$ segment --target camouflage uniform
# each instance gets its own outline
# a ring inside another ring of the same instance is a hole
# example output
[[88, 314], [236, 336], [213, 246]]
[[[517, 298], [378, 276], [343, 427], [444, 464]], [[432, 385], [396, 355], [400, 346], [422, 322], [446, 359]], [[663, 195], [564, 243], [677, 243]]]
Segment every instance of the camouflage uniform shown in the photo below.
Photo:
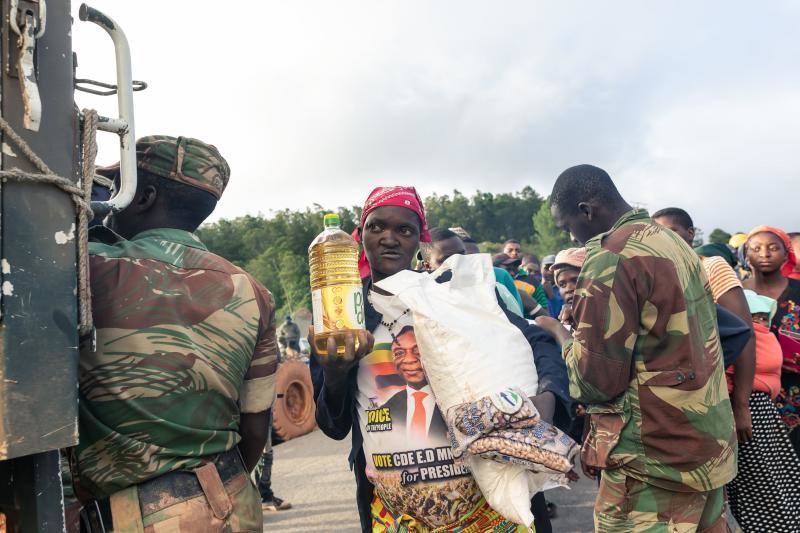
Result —
[[587, 407], [590, 425], [582, 454], [584, 463], [604, 469], [601, 486], [595, 508], [595, 524], [597, 531], [668, 531], [691, 531], [726, 527], [723, 515], [723, 486], [736, 475], [734, 421], [723, 372], [722, 352], [716, 325], [715, 309], [703, 268], [697, 255], [675, 234], [653, 223], [645, 211], [635, 210], [625, 214], [610, 231], [587, 241], [588, 254], [578, 281], [574, 304], [575, 336], [563, 348], [570, 380], [570, 394]]
[[[125, 241], [105, 228], [96, 228], [100, 242], [90, 242], [94, 321], [97, 329], [96, 350], [80, 354], [80, 442], [76, 453], [79, 484], [96, 498], [110, 497], [116, 531], [205, 531], [225, 527], [235, 530], [262, 530], [262, 518], [259, 497], [236, 456], [241, 413], [261, 413], [272, 405], [277, 357], [273, 299], [267, 290], [244, 271], [208, 251], [194, 234], [176, 229], [152, 229]], [[148, 137], [137, 142], [138, 167], [220, 196], [228, 177], [228, 167], [213, 147], [187, 138]], [[202, 493], [178, 500], [166, 494], [158, 505], [144, 505], [142, 484], [171, 472], [196, 470]], [[221, 457], [234, 457], [233, 477], [222, 482], [213, 461], [220, 465]]]

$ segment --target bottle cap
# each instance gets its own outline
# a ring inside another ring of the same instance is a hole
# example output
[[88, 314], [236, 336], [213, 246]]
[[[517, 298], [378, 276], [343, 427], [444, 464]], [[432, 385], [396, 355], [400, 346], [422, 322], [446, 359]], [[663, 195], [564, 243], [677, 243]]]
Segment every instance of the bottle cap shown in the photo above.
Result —
[[340, 227], [340, 218], [338, 214], [334, 213], [324, 214], [324, 225], [326, 228], [333, 227]]

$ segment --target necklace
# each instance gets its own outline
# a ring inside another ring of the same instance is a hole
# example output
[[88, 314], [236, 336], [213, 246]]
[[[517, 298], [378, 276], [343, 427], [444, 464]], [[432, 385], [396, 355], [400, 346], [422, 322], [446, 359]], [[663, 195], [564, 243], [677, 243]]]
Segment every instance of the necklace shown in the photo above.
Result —
[[402, 317], [406, 315], [410, 312], [410, 308], [406, 308], [396, 319], [389, 323], [385, 322], [381, 319], [380, 324], [387, 328], [391, 335], [393, 328]]

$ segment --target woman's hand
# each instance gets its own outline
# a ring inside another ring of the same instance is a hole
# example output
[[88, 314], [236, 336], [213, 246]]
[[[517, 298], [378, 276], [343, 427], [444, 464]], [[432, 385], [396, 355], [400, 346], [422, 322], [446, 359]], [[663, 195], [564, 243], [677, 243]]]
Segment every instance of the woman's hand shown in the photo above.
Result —
[[337, 342], [333, 335], [327, 338], [327, 355], [321, 355], [317, 353], [313, 325], [309, 329], [308, 339], [311, 349], [312, 356], [316, 359], [323, 371], [326, 387], [331, 390], [336, 391], [340, 390], [346, 385], [348, 373], [362, 358], [371, 353], [374, 343], [374, 336], [366, 330], [346, 331], [341, 334], [344, 338], [344, 354], [337, 353]]

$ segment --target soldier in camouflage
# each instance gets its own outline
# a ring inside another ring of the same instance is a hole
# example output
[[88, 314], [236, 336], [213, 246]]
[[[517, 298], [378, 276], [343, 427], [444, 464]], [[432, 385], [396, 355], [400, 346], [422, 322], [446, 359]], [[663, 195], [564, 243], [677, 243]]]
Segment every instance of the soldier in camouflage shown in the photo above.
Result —
[[555, 328], [550, 329], [562, 342], [570, 380], [570, 395], [588, 407], [589, 429], [581, 457], [589, 473], [602, 468], [602, 477], [595, 508], [595, 529], [600, 532], [658, 532], [729, 531], [724, 514], [724, 485], [736, 476], [736, 442], [732, 412], [725, 381], [715, 308], [703, 268], [694, 251], [673, 233], [655, 224], [644, 210], [633, 209], [623, 200], [607, 173], [596, 167], [581, 164], [560, 174], [551, 196], [552, 213], [557, 225], [587, 246], [587, 256], [578, 280], [573, 309], [574, 339]]
[[80, 442], [75, 454], [75, 480], [82, 495], [110, 502], [114, 533], [174, 531], [261, 531], [263, 522], [259, 496], [247, 475], [258, 460], [266, 441], [267, 411], [273, 401], [277, 352], [272, 295], [246, 272], [208, 251], [193, 232], [211, 214], [230, 177], [228, 165], [215, 147], [187, 137], [150, 136], [137, 141], [138, 182], [135, 197], [126, 209], [109, 217], [106, 227], [94, 228], [90, 245], [94, 319], [97, 330], [96, 348], [81, 353], [79, 381], [80, 407]]

